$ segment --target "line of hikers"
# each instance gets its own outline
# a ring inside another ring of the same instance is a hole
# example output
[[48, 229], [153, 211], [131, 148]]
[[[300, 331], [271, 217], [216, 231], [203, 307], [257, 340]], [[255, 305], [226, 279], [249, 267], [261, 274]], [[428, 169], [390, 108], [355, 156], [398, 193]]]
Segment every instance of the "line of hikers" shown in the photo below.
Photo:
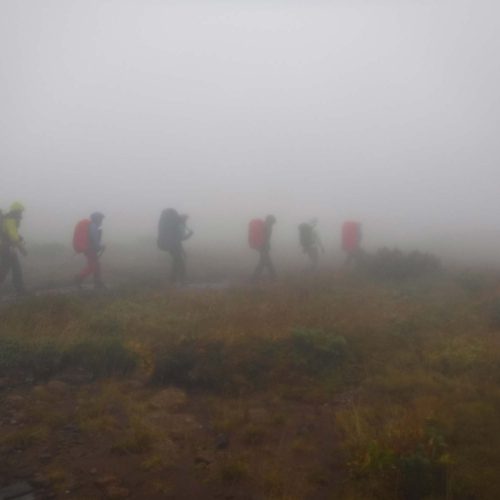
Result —
[[[8, 274], [12, 273], [12, 282], [17, 294], [26, 294], [23, 275], [18, 255], [28, 256], [24, 241], [19, 231], [25, 208], [21, 202], [14, 202], [6, 214], [0, 213], [0, 285], [5, 280]], [[73, 248], [77, 254], [82, 254], [86, 260], [86, 265], [74, 279], [75, 285], [80, 289], [86, 278], [92, 276], [95, 288], [105, 288], [102, 279], [100, 259], [106, 247], [102, 243], [102, 226], [105, 216], [100, 212], [93, 212], [89, 218], [78, 222], [75, 227], [73, 237]], [[170, 279], [173, 284], [185, 284], [187, 275], [186, 266], [186, 253], [182, 244], [193, 235], [193, 231], [187, 226], [188, 216], [172, 208], [162, 210], [159, 221], [157, 243], [159, 249], [169, 254], [171, 258], [171, 268]], [[271, 241], [276, 218], [271, 214], [264, 218], [251, 220], [248, 227], [248, 245], [259, 253], [259, 258], [252, 277], [256, 283], [266, 274], [272, 280], [277, 276], [271, 256]], [[318, 219], [313, 219], [299, 225], [299, 241], [303, 251], [309, 258], [311, 271], [316, 271], [319, 264], [319, 257], [325, 250], [317, 229]], [[361, 237], [361, 226], [359, 222], [347, 221], [342, 225], [342, 248], [347, 256], [347, 263], [354, 262], [360, 251]]]

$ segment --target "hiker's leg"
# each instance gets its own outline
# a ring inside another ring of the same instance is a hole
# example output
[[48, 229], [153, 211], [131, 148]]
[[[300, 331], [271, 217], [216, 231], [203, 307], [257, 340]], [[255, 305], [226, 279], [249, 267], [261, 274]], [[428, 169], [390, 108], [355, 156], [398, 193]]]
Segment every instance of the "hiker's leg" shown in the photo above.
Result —
[[179, 254], [176, 248], [169, 251], [172, 259], [171, 267], [170, 280], [172, 284], [178, 283], [177, 282], [179, 278]]
[[179, 281], [181, 284], [185, 284], [186, 280], [187, 271], [186, 270], [186, 257], [184, 251], [180, 252], [179, 251], [178, 270], [178, 277]]
[[267, 252], [264, 252], [264, 266], [267, 268], [270, 278], [273, 279], [276, 277], [276, 274], [274, 266], [272, 261], [271, 256], [269, 251], [265, 251]]
[[22, 270], [17, 253], [12, 252], [10, 259], [11, 261], [12, 278], [12, 282], [15, 289], [17, 293], [24, 293], [25, 289]]
[[97, 287], [102, 287], [101, 270], [100, 260], [98, 255], [95, 252], [91, 257], [91, 266], [93, 270], [94, 284]]
[[3, 282], [6, 278], [9, 272], [10, 268], [10, 252], [8, 251], [2, 250], [1, 254], [0, 255], [0, 284], [4, 283]]
[[264, 251], [260, 251], [259, 255], [259, 259], [256, 267], [253, 274], [253, 279], [254, 281], [258, 281], [261, 277], [265, 264], [264, 253]]
[[311, 265], [313, 270], [316, 270], [318, 266], [319, 262], [319, 255], [318, 248], [314, 246], [310, 248], [308, 253], [311, 261]]
[[91, 275], [95, 274], [95, 259], [96, 255], [95, 252], [89, 251], [88, 251], [84, 254], [87, 261], [86, 265], [83, 270], [82, 270], [78, 276], [78, 280], [81, 282], [86, 278]]

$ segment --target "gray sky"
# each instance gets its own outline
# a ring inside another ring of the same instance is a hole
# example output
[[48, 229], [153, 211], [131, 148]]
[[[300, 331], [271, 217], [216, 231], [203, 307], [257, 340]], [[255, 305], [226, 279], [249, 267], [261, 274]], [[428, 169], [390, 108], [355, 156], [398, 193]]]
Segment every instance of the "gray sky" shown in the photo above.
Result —
[[353, 217], [364, 221], [366, 238], [391, 244], [429, 234], [500, 230], [500, 113], [499, 2], [495, 0], [404, 0], [256, 1], [80, 0], [0, 0], [0, 204], [5, 207], [16, 198], [27, 204], [25, 232], [35, 237], [69, 239], [74, 222], [96, 208], [106, 212], [108, 234], [119, 236], [154, 232], [159, 210], [171, 205], [189, 213], [202, 241], [217, 227], [241, 230], [227, 237], [241, 239], [249, 217], [275, 212], [282, 232], [295, 235], [298, 221], [319, 215], [323, 233], [336, 232], [342, 219]]

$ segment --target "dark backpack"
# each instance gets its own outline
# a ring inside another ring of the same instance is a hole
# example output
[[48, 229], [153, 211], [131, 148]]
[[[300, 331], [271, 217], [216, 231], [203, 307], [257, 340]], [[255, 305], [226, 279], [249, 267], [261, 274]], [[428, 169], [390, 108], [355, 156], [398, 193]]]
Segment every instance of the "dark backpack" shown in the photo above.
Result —
[[309, 248], [311, 246], [315, 244], [315, 239], [313, 229], [311, 225], [306, 223], [299, 224], [299, 237], [301, 246], [305, 248]]
[[175, 246], [182, 241], [182, 222], [178, 212], [174, 209], [170, 208], [163, 211], [161, 214], [158, 227], [158, 238], [157, 242], [158, 246], [161, 250], [167, 251]]

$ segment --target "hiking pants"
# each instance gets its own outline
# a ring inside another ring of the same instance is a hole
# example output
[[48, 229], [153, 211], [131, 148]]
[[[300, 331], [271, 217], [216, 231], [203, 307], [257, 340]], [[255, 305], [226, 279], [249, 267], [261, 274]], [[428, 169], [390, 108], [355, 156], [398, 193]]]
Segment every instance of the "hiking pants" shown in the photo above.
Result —
[[312, 269], [315, 270], [317, 269], [319, 262], [319, 252], [317, 247], [315, 246], [310, 246], [304, 249], [304, 250], [310, 260]]
[[101, 283], [101, 268], [99, 258], [99, 256], [96, 251], [92, 250], [87, 250], [84, 254], [87, 260], [87, 266], [82, 270], [78, 276], [79, 280], [82, 281], [89, 276], [92, 275], [94, 276], [94, 282], [97, 284]]
[[270, 251], [266, 249], [260, 250], [260, 255], [258, 263], [253, 276], [254, 280], [256, 281], [260, 279], [264, 271], [267, 270], [269, 277], [273, 280], [276, 276], [275, 269], [270, 255]]
[[12, 274], [12, 282], [16, 292], [20, 293], [24, 293], [25, 289], [22, 270], [16, 250], [9, 249], [1, 250], [0, 271], [0, 284], [5, 280], [9, 272], [13, 273]]
[[177, 246], [168, 250], [171, 256], [172, 260], [171, 272], [170, 279], [173, 284], [179, 283], [180, 284], [184, 284], [186, 280], [186, 265], [185, 254], [183, 249], [181, 245]]
[[360, 255], [360, 254], [359, 250], [353, 250], [347, 252], [346, 259], [344, 263], [344, 266], [349, 267], [355, 267], [359, 265]]

